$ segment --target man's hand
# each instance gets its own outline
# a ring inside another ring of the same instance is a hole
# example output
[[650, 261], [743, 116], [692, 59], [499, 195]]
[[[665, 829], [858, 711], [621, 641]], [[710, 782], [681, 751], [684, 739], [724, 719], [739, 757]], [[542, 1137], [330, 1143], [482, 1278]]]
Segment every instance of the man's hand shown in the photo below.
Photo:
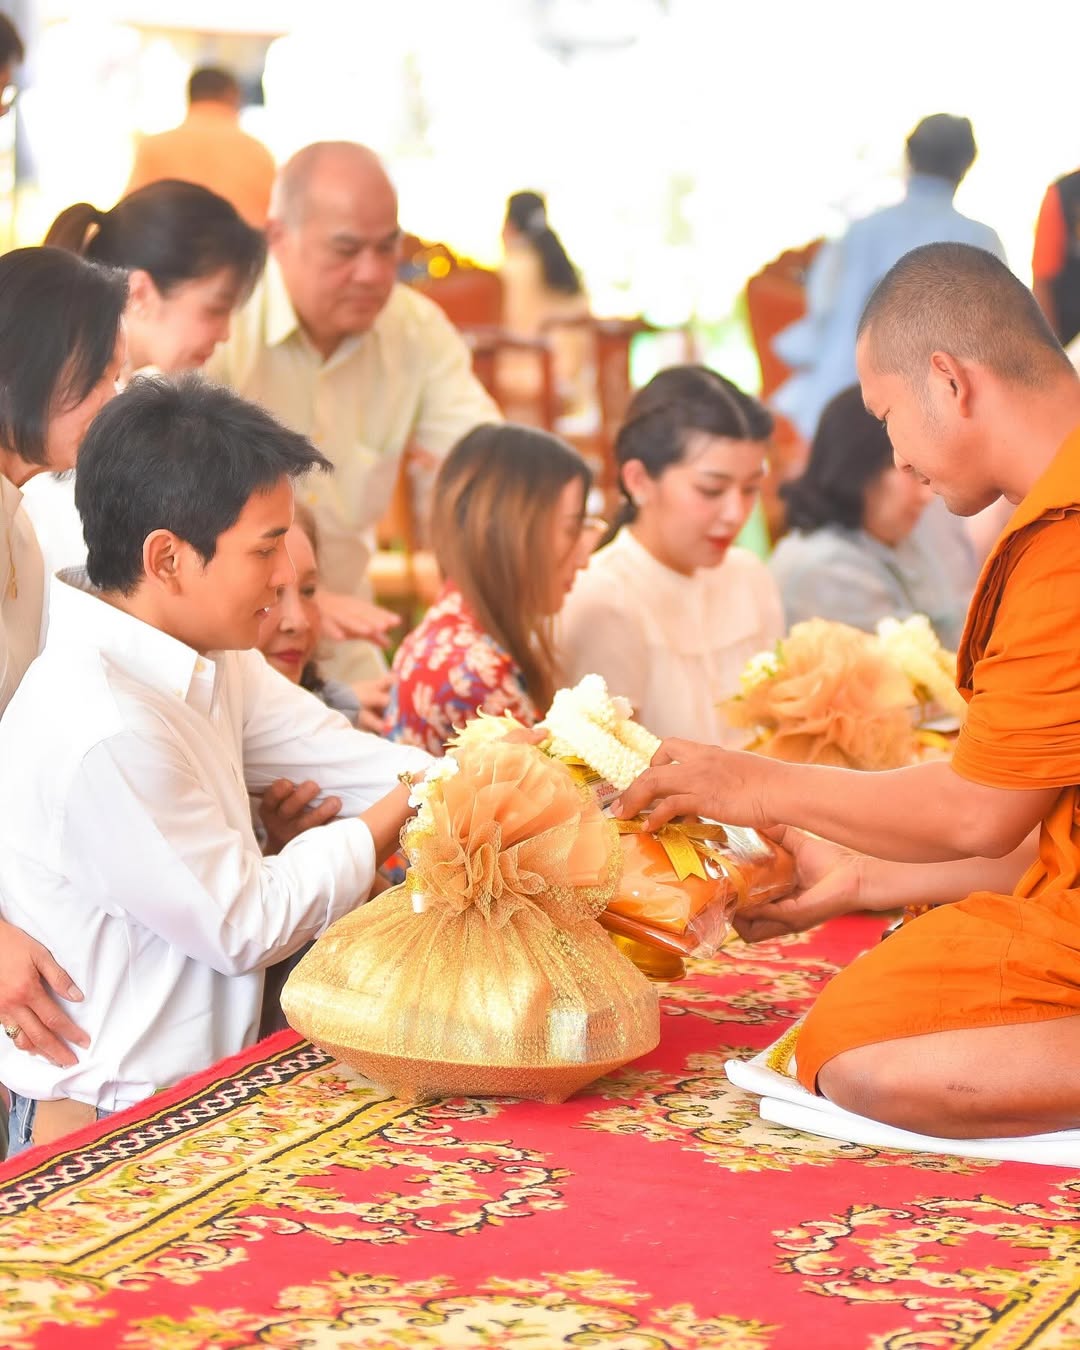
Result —
[[40, 1055], [61, 1067], [72, 1067], [79, 1061], [67, 1042], [82, 1047], [89, 1046], [89, 1037], [54, 1000], [50, 992], [67, 1001], [82, 1001], [82, 993], [44, 947], [17, 928], [0, 921], [0, 1026], [19, 1029], [12, 1041], [18, 1049]]
[[334, 641], [356, 639], [369, 640], [384, 648], [389, 645], [388, 631], [402, 623], [398, 614], [356, 597], [328, 591], [320, 588], [317, 597], [322, 623], [323, 636]]
[[685, 740], [669, 739], [663, 742], [653, 757], [652, 764], [613, 804], [613, 813], [620, 818], [632, 818], [656, 803], [645, 823], [646, 830], [656, 830], [674, 818], [681, 816], [702, 816], [727, 824], [764, 828], [777, 823], [769, 819], [761, 804], [765, 778], [778, 767], [776, 762], [749, 753], [730, 751]]
[[393, 681], [393, 677], [388, 673], [370, 680], [360, 680], [353, 682], [352, 688], [360, 702], [357, 724], [360, 729], [378, 734], [382, 731], [384, 713], [388, 704]]
[[733, 918], [733, 926], [744, 941], [751, 943], [806, 930], [836, 916], [869, 907], [862, 896], [863, 856], [791, 827], [767, 830], [768, 835], [794, 855], [796, 867], [795, 889], [789, 896], [738, 911]]
[[311, 780], [297, 785], [284, 778], [274, 781], [264, 792], [259, 804], [259, 817], [267, 833], [267, 843], [263, 852], [268, 855], [277, 854], [291, 840], [307, 830], [323, 825], [337, 816], [343, 806], [339, 798], [329, 797], [316, 807], [309, 805], [320, 793], [319, 785]]

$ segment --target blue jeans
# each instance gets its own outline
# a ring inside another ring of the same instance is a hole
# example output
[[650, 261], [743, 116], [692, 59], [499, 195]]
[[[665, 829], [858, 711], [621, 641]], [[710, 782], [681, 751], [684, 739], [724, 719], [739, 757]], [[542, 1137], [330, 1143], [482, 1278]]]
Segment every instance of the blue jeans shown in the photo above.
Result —
[[[13, 1092], [9, 1120], [9, 1137], [6, 1157], [10, 1159], [32, 1147], [32, 1135], [37, 1106], [36, 1100], [22, 1097]], [[97, 1108], [96, 1119], [100, 1120], [113, 1114], [113, 1112]]]

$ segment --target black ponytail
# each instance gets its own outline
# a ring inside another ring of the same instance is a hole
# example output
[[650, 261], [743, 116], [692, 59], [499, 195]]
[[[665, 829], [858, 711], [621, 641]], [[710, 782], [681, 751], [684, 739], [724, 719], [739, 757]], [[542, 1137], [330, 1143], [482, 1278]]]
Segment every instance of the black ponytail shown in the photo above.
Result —
[[507, 203], [507, 221], [531, 243], [540, 261], [544, 283], [548, 289], [559, 294], [580, 295], [583, 289], [579, 273], [571, 261], [558, 236], [548, 225], [545, 199], [541, 194], [529, 191], [512, 194]]

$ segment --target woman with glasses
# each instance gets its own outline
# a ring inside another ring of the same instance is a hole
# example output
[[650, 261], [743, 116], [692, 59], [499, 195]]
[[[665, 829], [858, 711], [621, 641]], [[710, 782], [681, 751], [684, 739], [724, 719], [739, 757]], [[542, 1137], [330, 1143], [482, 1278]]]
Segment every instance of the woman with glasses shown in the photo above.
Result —
[[508, 424], [479, 426], [463, 438], [444, 461], [435, 484], [432, 541], [446, 583], [438, 601], [400, 647], [392, 667], [393, 687], [384, 727], [387, 737], [440, 754], [453, 731], [480, 713], [509, 713], [529, 726], [541, 718], [562, 678], [554, 652], [553, 623], [604, 525], [585, 515], [592, 474], [583, 459], [565, 443], [542, 431]]
[[728, 726], [720, 705], [739, 690], [739, 679], [748, 659], [773, 645], [784, 632], [779, 590], [762, 561], [734, 543], [758, 498], [766, 467], [766, 445], [773, 419], [760, 403], [714, 372], [702, 366], [678, 366], [661, 371], [633, 397], [614, 448], [625, 500], [614, 539], [594, 554], [567, 601], [560, 622], [560, 658], [571, 683], [592, 672], [604, 676], [611, 692], [629, 699], [642, 723], [660, 737], [678, 736], [733, 747], [745, 743], [745, 733]]

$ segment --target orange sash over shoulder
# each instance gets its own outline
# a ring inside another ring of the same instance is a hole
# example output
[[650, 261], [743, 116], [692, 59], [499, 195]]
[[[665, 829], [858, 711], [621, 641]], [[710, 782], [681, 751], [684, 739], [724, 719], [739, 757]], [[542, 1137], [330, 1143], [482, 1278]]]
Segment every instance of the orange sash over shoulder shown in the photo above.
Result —
[[958, 687], [968, 703], [967, 717], [952, 760], [954, 771], [973, 782], [1011, 790], [1061, 788], [1041, 828], [1039, 856], [1010, 897], [983, 892], [924, 913], [838, 975], [827, 987], [802, 1028], [797, 1051], [799, 1079], [813, 1090], [821, 1065], [848, 1048], [942, 1030], [1019, 1023], [1080, 1014], [1080, 510], [1080, 427], [1076, 428], [1011, 518], [981, 573], [958, 654]]

